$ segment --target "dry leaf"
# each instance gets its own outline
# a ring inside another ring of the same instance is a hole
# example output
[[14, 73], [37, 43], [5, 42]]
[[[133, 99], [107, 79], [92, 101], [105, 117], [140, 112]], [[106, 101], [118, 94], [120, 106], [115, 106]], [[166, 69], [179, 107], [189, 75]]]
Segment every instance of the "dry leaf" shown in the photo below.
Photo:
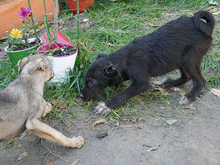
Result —
[[169, 93], [165, 90], [163, 90], [162, 93], [164, 95], [169, 95]]
[[220, 90], [212, 88], [210, 91], [215, 95], [219, 97], [220, 97]]
[[93, 51], [98, 51], [96, 49], [92, 48], [90, 49]]
[[120, 29], [116, 30], [116, 32], [120, 32], [121, 33], [125, 31], [121, 30], [118, 30]]
[[174, 91], [179, 91], [181, 95], [185, 95], [186, 94], [185, 91], [184, 91], [177, 87], [174, 87]]
[[20, 161], [21, 160], [27, 156], [27, 152], [24, 152], [20, 155], [19, 155], [17, 160], [15, 161]]
[[191, 109], [193, 107], [187, 106], [185, 107], [183, 108], [185, 109]]
[[219, 14], [220, 14], [220, 11], [212, 14], [215, 16]]
[[157, 144], [156, 147], [153, 147], [147, 150], [147, 152], [149, 152], [157, 150], [158, 148], [162, 146], [162, 144]]
[[82, 106], [83, 104], [83, 100], [80, 98], [79, 98], [75, 99], [75, 100], [77, 104]]
[[131, 128], [138, 129], [142, 129], [142, 125], [140, 124], [129, 124], [125, 125], [122, 125], [118, 127], [125, 128]]
[[188, 115], [191, 115], [195, 113], [191, 111], [186, 111], [187, 116]]
[[108, 46], [113, 47], [115, 45], [111, 43], [107, 43]]
[[82, 22], [84, 23], [88, 21], [89, 19], [90, 18], [85, 18], [85, 20], [84, 18]]
[[84, 24], [86, 25], [82, 25], [80, 26], [84, 29], [82, 30], [85, 31], [85, 29], [90, 27], [90, 24], [88, 23]]
[[83, 64], [80, 64], [80, 69], [82, 69], [84, 67]]
[[185, 109], [195, 109], [195, 106], [194, 108], [192, 103], [190, 106], [187, 106], [183, 108]]
[[57, 106], [56, 101], [56, 99], [50, 99], [49, 101], [52, 105]]
[[103, 138], [107, 136], [109, 134], [107, 133], [101, 133], [96, 136], [99, 138]]
[[103, 119], [105, 118], [98, 120], [93, 123], [92, 125], [93, 127], [97, 125], [105, 123], [107, 120], [108, 119]]
[[152, 27], [158, 27], [158, 25], [153, 24], [149, 22], [147, 23]]
[[85, 59], [89, 61], [91, 60], [90, 56], [86, 56]]
[[155, 87], [152, 91], [151, 89], [152, 94], [154, 92], [162, 92], [163, 95], [169, 95], [169, 93], [164, 89], [160, 87], [156, 88]]
[[173, 107], [159, 107], [162, 109], [171, 109]]
[[208, 11], [209, 11], [215, 8], [217, 6], [211, 6], [206, 9]]
[[63, 101], [59, 100], [57, 100], [58, 106], [58, 108], [62, 109], [66, 109], [67, 108], [67, 104]]
[[177, 122], [179, 120], [174, 119], [170, 119], [166, 121], [169, 125], [171, 125]]
[[67, 108], [67, 104], [63, 101], [54, 99], [51, 99], [48, 101], [56, 107], [61, 108], [59, 109], [63, 109]]
[[159, 87], [158, 88], [154, 88], [154, 89], [150, 91], [152, 92], [158, 92], [158, 91], [162, 92], [163, 90], [163, 88]]
[[47, 160], [46, 165], [55, 165], [55, 162], [53, 160], [52, 162], [48, 161]]

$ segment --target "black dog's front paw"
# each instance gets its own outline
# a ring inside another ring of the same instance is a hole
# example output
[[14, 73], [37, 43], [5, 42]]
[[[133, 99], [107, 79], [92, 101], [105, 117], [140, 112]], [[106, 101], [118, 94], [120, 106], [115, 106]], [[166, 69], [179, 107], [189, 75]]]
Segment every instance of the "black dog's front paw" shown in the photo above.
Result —
[[179, 102], [180, 105], [185, 105], [189, 103], [190, 103], [190, 101], [188, 97], [186, 96], [182, 96], [182, 97]]
[[95, 113], [97, 115], [104, 115], [111, 111], [111, 109], [106, 106], [104, 102], [102, 102], [98, 103], [98, 104], [93, 111], [93, 113]]

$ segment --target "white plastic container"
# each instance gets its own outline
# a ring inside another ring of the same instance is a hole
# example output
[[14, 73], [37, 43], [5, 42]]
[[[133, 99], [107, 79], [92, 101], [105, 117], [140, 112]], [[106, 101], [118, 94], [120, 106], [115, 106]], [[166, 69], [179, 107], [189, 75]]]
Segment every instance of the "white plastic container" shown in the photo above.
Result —
[[[66, 79], [70, 70], [73, 70], [75, 63], [76, 58], [78, 53], [78, 49], [76, 49], [76, 50], [73, 54], [65, 56], [48, 56], [46, 55], [51, 62], [53, 66], [54, 73], [54, 77], [49, 81], [51, 82], [58, 82], [62, 83], [65, 82]], [[48, 50], [49, 48], [49, 46], [47, 45], [43, 45], [38, 48], [39, 51], [46, 50], [44, 49]], [[52, 44], [52, 48], [56, 48], [57, 46], [61, 48], [64, 46], [62, 45], [60, 44]], [[72, 46], [74, 45], [65, 44], [63, 45], [66, 46], [74, 47]]]

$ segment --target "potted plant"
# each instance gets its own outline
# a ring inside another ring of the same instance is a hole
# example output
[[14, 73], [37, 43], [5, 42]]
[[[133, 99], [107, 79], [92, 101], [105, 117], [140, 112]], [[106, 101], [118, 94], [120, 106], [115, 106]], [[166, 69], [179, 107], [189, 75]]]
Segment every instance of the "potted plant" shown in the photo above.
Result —
[[76, 58], [78, 51], [78, 49], [73, 46], [58, 30], [58, 8], [57, 3], [58, 5], [58, 0], [54, 0], [54, 29], [52, 30], [49, 29], [47, 17], [46, 6], [45, 0], [44, 0], [45, 12], [45, 23], [47, 32], [41, 37], [42, 43], [43, 44], [37, 48], [38, 52], [43, 55], [47, 56], [51, 61], [53, 65], [53, 68], [55, 75], [53, 79], [51, 79], [51, 82], [58, 82], [63, 83], [67, 77], [68, 76], [68, 72], [69, 70], [73, 70]]
[[20, 59], [29, 55], [31, 51], [35, 50], [38, 46], [37, 41], [35, 38], [30, 38], [29, 35], [32, 31], [30, 28], [31, 13], [31, 9], [29, 8], [20, 7], [22, 8], [20, 9], [22, 10], [18, 11], [18, 16], [20, 16], [20, 20], [21, 20], [23, 24], [21, 29], [17, 29], [15, 24], [14, 23], [15, 28], [12, 29], [10, 33], [6, 31], [7, 36], [2, 38], [5, 39], [5, 42], [7, 45], [5, 49], [6, 52], [13, 66], [15, 66]]
[[[45, 42], [40, 43], [37, 34], [35, 24], [35, 19], [33, 18], [33, 14], [31, 8], [30, 0], [26, 0], [28, 1], [29, 8], [22, 7], [20, 11], [18, 11], [18, 16], [20, 16], [20, 20], [22, 21], [23, 25], [21, 29], [17, 29], [15, 24], [15, 28], [13, 28], [11, 32], [7, 32], [7, 36], [3, 38], [6, 39], [7, 46], [5, 49], [14, 67], [20, 59], [26, 56], [29, 56], [31, 52], [29, 51], [35, 50], [39, 46], [38, 52], [48, 57], [52, 62], [55, 74], [55, 78], [51, 82], [64, 82], [68, 74], [68, 69], [73, 69], [75, 62], [76, 56], [79, 50], [73, 46], [58, 30], [58, 10], [59, 12], [58, 4], [58, 0], [54, 0], [54, 21], [55, 27], [52, 31], [49, 28], [46, 9], [46, 1], [44, 0], [45, 20], [44, 19], [47, 31], [45, 36], [44, 34], [44, 38], [46, 38]], [[34, 31], [30, 29], [32, 25], [35, 32], [36, 39], [29, 39], [29, 34]], [[35, 41], [35, 43], [31, 42]], [[29, 23], [32, 22], [32, 24]], [[61, 52], [61, 54], [58, 53]]]
[[71, 43], [66, 42], [60, 43], [53, 42], [52, 44], [44, 44], [38, 47], [38, 52], [43, 55], [47, 56], [53, 65], [54, 74], [54, 78], [49, 81], [52, 82], [58, 82], [63, 83], [67, 77], [70, 70], [73, 70], [75, 63], [76, 57], [78, 53], [78, 49], [74, 47]]

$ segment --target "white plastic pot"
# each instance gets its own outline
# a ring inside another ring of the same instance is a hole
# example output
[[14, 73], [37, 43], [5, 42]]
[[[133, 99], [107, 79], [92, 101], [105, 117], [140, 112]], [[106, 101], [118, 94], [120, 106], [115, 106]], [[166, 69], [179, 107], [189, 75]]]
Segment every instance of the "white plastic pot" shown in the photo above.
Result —
[[[66, 56], [58, 56], [60, 57], [54, 56], [48, 56], [46, 55], [51, 62], [53, 66], [54, 74], [53, 80], [52, 78], [50, 81], [51, 82], [58, 82], [62, 83], [65, 82], [66, 79], [70, 70], [72, 71], [74, 67], [77, 54], [78, 54], [78, 49], [76, 49], [76, 50], [73, 54]], [[45, 49], [48, 50], [47, 48], [50, 47], [47, 45], [43, 45], [38, 48], [39, 51], [41, 51]], [[51, 46], [54, 48], [58, 46], [61, 48], [63, 47], [63, 45], [59, 44], [55, 44]], [[70, 46], [73, 47], [72, 45], [64, 44], [64, 46]]]

